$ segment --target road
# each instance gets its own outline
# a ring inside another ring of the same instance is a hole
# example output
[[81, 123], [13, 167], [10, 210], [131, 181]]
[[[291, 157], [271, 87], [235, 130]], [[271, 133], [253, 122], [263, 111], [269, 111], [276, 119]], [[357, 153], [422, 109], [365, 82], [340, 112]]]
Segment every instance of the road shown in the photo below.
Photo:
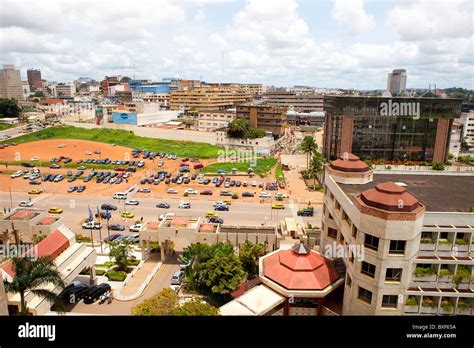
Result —
[[28, 133], [21, 133], [20, 130], [24, 130], [26, 127], [24, 124], [22, 125], [17, 125], [14, 127], [1, 131], [0, 132], [0, 136], [7, 135], [13, 138], [27, 134], [36, 132], [43, 129], [35, 129], [32, 131]]
[[[88, 217], [88, 207], [95, 214], [103, 203], [111, 203], [117, 206], [118, 210], [112, 213], [111, 223], [118, 223], [129, 226], [143, 217], [143, 220], [157, 219], [160, 214], [173, 213], [186, 216], [203, 216], [209, 211], [213, 211], [212, 203], [229, 197], [215, 197], [211, 200], [202, 196], [182, 197], [175, 197], [171, 195], [163, 199], [151, 198], [147, 193], [137, 193], [133, 198], [141, 203], [137, 206], [126, 206], [124, 200], [119, 201], [107, 196], [83, 196], [68, 194], [43, 194], [32, 196], [33, 207], [46, 210], [52, 207], [62, 208], [64, 212], [60, 215], [65, 223], [73, 232], [90, 235], [90, 231], [81, 229], [82, 221]], [[315, 226], [315, 218], [302, 218], [296, 216], [298, 205], [291, 203], [281, 210], [271, 209], [271, 202], [268, 198], [267, 203], [240, 202], [234, 199], [229, 211], [218, 211], [219, 215], [226, 224], [251, 225], [259, 225], [263, 224], [274, 225], [286, 217], [295, 217], [300, 222], [308, 222]], [[29, 195], [15, 192], [11, 192], [11, 200], [9, 192], [0, 192], [0, 209], [18, 207], [19, 201], [28, 200]], [[178, 203], [185, 199], [191, 202], [191, 209], [178, 209]], [[98, 240], [106, 236], [107, 231], [104, 227], [101, 231], [93, 231], [94, 238]], [[158, 202], [167, 202], [171, 205], [170, 209], [155, 208]], [[122, 210], [135, 214], [134, 218], [129, 219], [120, 217]], [[320, 216], [317, 205], [315, 215]]]

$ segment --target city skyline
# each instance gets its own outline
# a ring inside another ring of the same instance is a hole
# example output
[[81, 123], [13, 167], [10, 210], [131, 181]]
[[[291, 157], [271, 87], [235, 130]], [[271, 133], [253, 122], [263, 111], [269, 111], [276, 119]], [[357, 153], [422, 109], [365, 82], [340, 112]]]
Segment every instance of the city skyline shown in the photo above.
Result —
[[[215, 82], [225, 81], [256, 83], [279, 86], [305, 85], [324, 88], [339, 88], [367, 90], [385, 89], [387, 74], [394, 69], [406, 69], [408, 74], [407, 88], [427, 88], [435, 85], [439, 88], [456, 87], [473, 88], [470, 73], [474, 67], [472, 55], [472, 25], [469, 14], [472, 10], [472, 3], [460, 1], [386, 1], [378, 3], [371, 1], [310, 1], [306, 0], [250, 1], [188, 0], [184, 1], [163, 1], [159, 4], [141, 1], [139, 6], [123, 2], [112, 2], [68, 4], [64, 1], [50, 1], [45, 7], [26, 1], [14, 2], [2, 1], [0, 37], [0, 64], [16, 64], [21, 70], [22, 79], [26, 79], [26, 69], [41, 69], [44, 78], [50, 81], [70, 82], [83, 75], [100, 80], [106, 75], [118, 75], [159, 80], [164, 77], [177, 77]], [[29, 15], [34, 8], [35, 18]]]

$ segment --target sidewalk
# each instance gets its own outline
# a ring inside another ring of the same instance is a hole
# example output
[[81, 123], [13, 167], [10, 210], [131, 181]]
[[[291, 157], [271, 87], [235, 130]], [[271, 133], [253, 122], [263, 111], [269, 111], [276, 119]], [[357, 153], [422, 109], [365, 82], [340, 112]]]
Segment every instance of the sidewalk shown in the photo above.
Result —
[[[126, 297], [131, 296], [132, 298], [130, 300], [134, 299], [140, 296], [145, 290], [146, 286], [142, 287], [143, 284], [158, 265], [161, 264], [160, 255], [158, 254], [151, 254], [151, 256], [144, 262], [142, 266], [135, 274], [118, 292], [121, 296]], [[140, 292], [141, 286], [142, 288]]]

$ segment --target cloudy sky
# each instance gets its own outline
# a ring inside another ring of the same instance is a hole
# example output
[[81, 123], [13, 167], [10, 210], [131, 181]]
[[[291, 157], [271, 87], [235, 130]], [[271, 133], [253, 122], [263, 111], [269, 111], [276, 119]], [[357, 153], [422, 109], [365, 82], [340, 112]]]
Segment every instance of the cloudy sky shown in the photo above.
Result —
[[427, 87], [436, 83], [438, 87], [458, 86], [473, 89], [474, 53], [473, 2], [458, 0], [281, 0], [130, 0], [74, 1], [70, 0], [14, 1], [0, 0], [0, 63], [17, 64], [25, 80], [27, 68], [40, 68], [44, 78], [51, 81], [68, 82], [85, 75], [99, 80], [106, 75], [119, 74], [139, 78], [179, 77], [213, 82], [224, 81], [257, 83], [279, 86], [307, 85], [318, 87], [373, 89], [385, 89], [388, 72], [395, 68], [405, 68], [408, 72], [408, 87]]

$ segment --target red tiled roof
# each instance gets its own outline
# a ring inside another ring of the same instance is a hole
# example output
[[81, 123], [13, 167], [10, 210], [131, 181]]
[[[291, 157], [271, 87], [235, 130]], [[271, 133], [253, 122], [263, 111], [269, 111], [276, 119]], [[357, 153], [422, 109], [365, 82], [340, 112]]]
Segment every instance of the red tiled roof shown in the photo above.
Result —
[[419, 200], [411, 194], [407, 192], [405, 188], [392, 182], [387, 182], [379, 184], [372, 188], [365, 191], [360, 194], [360, 199], [368, 206], [384, 210], [391, 211], [410, 212], [419, 207]]
[[37, 212], [29, 210], [20, 210], [16, 212], [9, 217], [10, 220], [29, 220], [38, 214]]
[[175, 225], [186, 226], [189, 222], [189, 218], [187, 217], [175, 217], [171, 220], [171, 224], [169, 225]]
[[340, 158], [331, 162], [330, 167], [336, 170], [347, 172], [365, 172], [370, 170], [370, 167], [356, 156], [350, 153], [346, 156], [340, 156]]
[[214, 225], [212, 224], [201, 224], [199, 231], [202, 232], [213, 232], [214, 230]]
[[149, 229], [157, 229], [159, 225], [159, 222], [155, 221], [151, 221], [149, 222], [148, 222], [146, 226], [148, 230]]
[[[69, 241], [59, 230], [55, 230], [44, 239], [32, 248], [27, 251], [25, 255], [31, 255], [33, 254], [39, 257], [50, 256], [53, 260], [55, 259], [70, 246]], [[13, 270], [11, 261], [2, 266], [2, 269], [7, 273], [12, 276], [14, 275], [14, 270]]]
[[332, 262], [314, 251], [310, 251], [307, 253], [299, 253], [292, 249], [282, 250], [272, 255], [264, 257], [263, 264], [263, 273], [265, 277], [275, 282], [289, 290], [313, 290], [315, 291], [322, 290], [339, 279], [339, 275], [336, 270]]
[[45, 99], [41, 101], [40, 100], [40, 104], [64, 104], [64, 100], [62, 99], [54, 98], [50, 98], [52, 99]]
[[36, 224], [39, 225], [50, 225], [57, 221], [57, 219], [53, 217], [46, 217], [44, 218]]

